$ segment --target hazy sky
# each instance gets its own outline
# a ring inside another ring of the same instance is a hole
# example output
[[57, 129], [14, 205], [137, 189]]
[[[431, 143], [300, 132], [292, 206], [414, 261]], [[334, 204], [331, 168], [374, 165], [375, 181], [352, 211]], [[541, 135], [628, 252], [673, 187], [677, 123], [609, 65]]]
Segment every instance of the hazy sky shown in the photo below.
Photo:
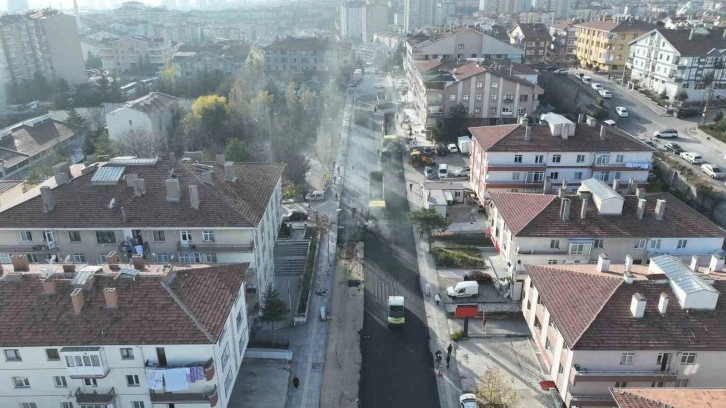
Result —
[[[71, 9], [73, 5], [73, 0], [29, 0], [29, 7], [38, 9], [48, 7], [56, 8]], [[111, 4], [115, 3], [119, 5], [128, 0], [77, 0], [79, 5], [81, 8], [88, 7], [94, 7], [97, 2], [103, 4]], [[161, 0], [144, 0], [143, 3], [154, 6], [161, 4]], [[7, 11], [7, 0], [0, 0], [0, 8]]]

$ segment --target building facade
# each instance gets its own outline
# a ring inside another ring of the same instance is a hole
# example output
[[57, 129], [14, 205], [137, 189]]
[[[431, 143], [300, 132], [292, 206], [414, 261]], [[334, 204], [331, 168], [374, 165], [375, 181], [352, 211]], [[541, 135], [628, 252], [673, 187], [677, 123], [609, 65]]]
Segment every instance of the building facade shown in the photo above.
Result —
[[529, 63], [540, 62], [546, 59], [552, 40], [552, 38], [546, 25], [542, 23], [520, 23], [509, 33], [510, 37], [510, 43], [524, 49], [524, 62]]
[[574, 60], [576, 53], [576, 45], [577, 41], [576, 30], [573, 23], [566, 21], [558, 21], [550, 27], [550, 33], [553, 38], [553, 41], [551, 47], [552, 51], [552, 55], [558, 59], [563, 60], [568, 62]]
[[375, 2], [371, 3], [367, 3], [363, 11], [363, 39], [367, 42], [374, 42], [374, 34], [380, 34], [385, 33], [389, 25], [391, 18], [391, 10], [389, 5], [382, 3]]
[[143, 36], [135, 35], [114, 40], [99, 42], [104, 70], [117, 74], [126, 73], [131, 73], [143, 70], [147, 71], [152, 70], [160, 71], [170, 64], [173, 53], [170, 39], [158, 37], [154, 38]]
[[403, 19], [403, 25], [404, 33], [410, 33], [416, 30], [428, 27], [432, 27], [435, 25], [436, 7], [436, 0], [404, 0]]
[[242, 68], [245, 64], [245, 60], [235, 60], [208, 52], [199, 52], [192, 55], [178, 56], [175, 54], [172, 60], [172, 65], [174, 66], [177, 76], [191, 78], [197, 77], [204, 73], [218, 73], [231, 74]]
[[289, 75], [307, 74], [312, 75], [337, 73], [338, 66], [352, 63], [352, 51], [349, 44], [341, 43], [325, 38], [304, 38], [288, 37], [263, 47], [261, 51], [264, 56], [265, 71], [272, 74]]
[[676, 95], [684, 91], [688, 94], [688, 101], [702, 101], [707, 98], [709, 90], [703, 82], [704, 74], [713, 73], [713, 92], [715, 97], [726, 97], [726, 82], [724, 64], [726, 60], [726, 29], [707, 29], [700, 27], [692, 30], [669, 30], [655, 29], [632, 41], [630, 47], [631, 78], [638, 81], [639, 86], [649, 89], [658, 94], [665, 92], [670, 100], [674, 100]]
[[630, 42], [655, 28], [652, 24], [629, 17], [615, 20], [598, 20], [575, 24], [577, 32], [576, 55], [582, 66], [589, 66], [604, 71], [622, 71], [625, 67], [629, 53]]
[[174, 123], [179, 113], [178, 98], [158, 92], [153, 92], [143, 97], [129, 102], [124, 106], [106, 114], [106, 121], [110, 140], [119, 140], [134, 132], [147, 133], [161, 140], [168, 140], [174, 129]]
[[364, 23], [363, 15], [367, 5], [361, 1], [345, 1], [340, 7], [339, 14], [339, 27], [341, 38], [343, 38], [355, 41], [360, 41], [363, 39]]

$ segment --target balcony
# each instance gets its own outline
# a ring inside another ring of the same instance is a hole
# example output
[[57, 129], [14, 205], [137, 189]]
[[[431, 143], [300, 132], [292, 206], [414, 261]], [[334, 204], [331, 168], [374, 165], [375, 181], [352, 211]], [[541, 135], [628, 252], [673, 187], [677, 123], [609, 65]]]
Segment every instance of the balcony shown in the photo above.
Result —
[[150, 390], [150, 397], [152, 404], [184, 404], [209, 403], [212, 408], [216, 405], [218, 400], [217, 387], [215, 387], [203, 392], [157, 392], [153, 390]]
[[0, 245], [0, 252], [5, 253], [46, 253], [58, 251], [58, 248], [57, 244], [52, 245], [42, 244], [36, 245]]
[[568, 251], [566, 248], [560, 249], [555, 248], [546, 250], [529, 250], [517, 248], [517, 254], [522, 255], [567, 255]]
[[218, 252], [243, 252], [250, 253], [254, 251], [254, 244], [245, 245], [225, 244], [219, 244], [212, 242], [178, 241], [177, 246], [177, 250], [182, 252], [189, 251]]
[[620, 381], [631, 382], [674, 382], [677, 376], [675, 371], [647, 370], [589, 370], [582, 368], [578, 368], [576, 364], [571, 371], [570, 376], [570, 381], [573, 386], [579, 382], [616, 382]]
[[145, 363], [145, 367], [150, 368], [162, 369], [171, 368], [202, 367], [204, 371], [206, 381], [213, 381], [215, 374], [215, 368], [214, 361], [211, 357], [209, 360], [201, 362], [196, 362], [185, 364], [176, 364], [161, 366], [157, 364], [151, 363], [148, 359]]
[[572, 395], [568, 392], [567, 394], [569, 406], [585, 407], [592, 406], [600, 407], [601, 406], [613, 406], [613, 399], [611, 395], [604, 395], [600, 396], [586, 395], [576, 396]]
[[86, 393], [82, 391], [80, 387], [78, 387], [74, 394], [76, 401], [79, 405], [106, 405], [110, 404], [115, 400], [116, 396], [115, 391], [112, 386], [109, 392], [104, 393], [100, 393], [95, 390], [91, 393]]

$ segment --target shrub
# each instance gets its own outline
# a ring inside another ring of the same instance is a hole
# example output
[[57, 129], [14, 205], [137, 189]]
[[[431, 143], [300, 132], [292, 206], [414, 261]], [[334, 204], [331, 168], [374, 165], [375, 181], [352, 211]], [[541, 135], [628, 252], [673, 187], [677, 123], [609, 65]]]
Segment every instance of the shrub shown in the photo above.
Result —
[[720, 112], [717, 112], [713, 119], [714, 122], [717, 123], [721, 122], [722, 121], [724, 117], [723, 112], [719, 111]]
[[464, 335], [464, 333], [463, 329], [461, 329], [454, 331], [450, 336], [450, 338], [452, 341], [457, 342], [463, 339]]

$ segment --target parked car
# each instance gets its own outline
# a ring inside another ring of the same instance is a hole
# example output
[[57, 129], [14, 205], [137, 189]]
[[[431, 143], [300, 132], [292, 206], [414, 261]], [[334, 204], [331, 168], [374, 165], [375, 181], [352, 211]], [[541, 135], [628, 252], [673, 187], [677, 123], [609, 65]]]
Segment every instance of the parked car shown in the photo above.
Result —
[[441, 156], [445, 156], [448, 152], [447, 146], [442, 143], [437, 143], [436, 147], [436, 151], [437, 155]]
[[309, 215], [307, 212], [300, 210], [294, 210], [283, 216], [283, 221], [286, 222], [291, 222], [304, 221], [308, 220]]
[[320, 190], [316, 190], [309, 193], [305, 196], [305, 200], [308, 201], [323, 201], [325, 197], [325, 192]]
[[701, 170], [712, 178], [716, 179], [720, 179], [725, 178], [726, 174], [722, 169], [717, 166], [709, 164], [704, 164], [702, 165], [701, 166]]
[[464, 281], [475, 281], [481, 284], [492, 284], [493, 280], [492, 276], [481, 271], [470, 271], [466, 273], [463, 277]]
[[601, 91], [599, 90], [603, 89], [602, 85], [598, 83], [592, 83], [591, 85], [592, 89], [596, 90], [597, 91]]
[[424, 170], [425, 176], [426, 179], [430, 180], [435, 178], [435, 174], [433, 168], [430, 166], [426, 166]]
[[474, 281], [461, 281], [454, 285], [447, 288], [446, 291], [447, 295], [451, 298], [461, 298], [477, 296], [479, 293], [479, 283]]
[[585, 75], [581, 77], [582, 81], [589, 84], [590, 82], [591, 84], [592, 78], [590, 77]]
[[553, 72], [556, 74], [567, 74], [568, 72], [569, 71], [565, 68], [561, 68]]
[[703, 114], [702, 110], [695, 108], [681, 108], [676, 111], [676, 117], [680, 119], [684, 118], [700, 116]]
[[448, 178], [448, 165], [446, 164], [439, 164], [438, 171], [438, 175], [439, 179], [444, 179]]
[[472, 393], [467, 393], [460, 395], [459, 400], [460, 404], [459, 408], [476, 408], [479, 406], [476, 397], [476, 395]]
[[666, 150], [678, 154], [682, 153], [684, 151], [682, 147], [679, 144], [675, 143], [666, 143], [664, 146]]
[[469, 177], [470, 175], [470, 167], [468, 166], [464, 166], [454, 171], [453, 174], [456, 177]]
[[617, 115], [621, 117], [628, 117], [629, 114], [627, 108], [619, 106], [615, 108], [616, 110]]
[[451, 143], [447, 145], [448, 149], [450, 153], [456, 153], [459, 151], [457, 145], [453, 143]]
[[694, 152], [682, 152], [681, 154], [680, 152], [680, 157], [689, 162], [693, 164], [700, 164], [703, 162], [703, 158], [698, 154]]
[[611, 119], [608, 119], [603, 121], [603, 124], [609, 126], [615, 126], [616, 124], [616, 122], [615, 121]]
[[679, 133], [676, 129], [668, 128], [669, 129], [664, 129], [654, 132], [654, 136], [657, 138], [677, 138], [679, 137]]
[[611, 98], [612, 96], [611, 92], [609, 90], [603, 89], [602, 88], [598, 90], [599, 95], [603, 98]]

